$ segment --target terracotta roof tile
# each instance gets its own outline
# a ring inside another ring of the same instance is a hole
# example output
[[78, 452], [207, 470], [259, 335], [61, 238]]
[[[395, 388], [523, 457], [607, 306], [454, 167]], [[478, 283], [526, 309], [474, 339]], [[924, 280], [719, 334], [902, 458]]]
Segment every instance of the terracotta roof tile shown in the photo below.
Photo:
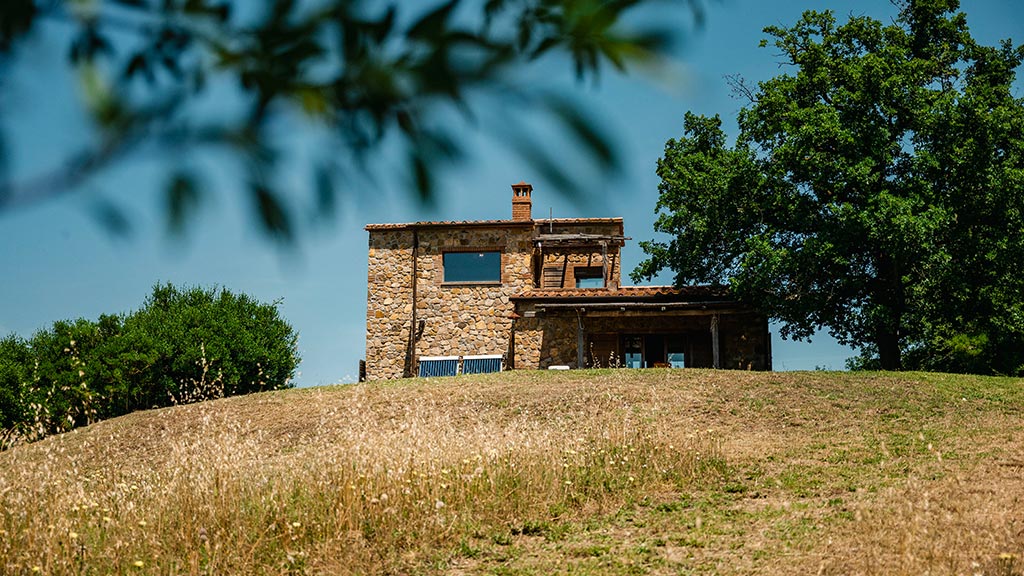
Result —
[[464, 221], [424, 221], [408, 223], [390, 223], [368, 224], [363, 228], [368, 231], [406, 229], [413, 227], [485, 227], [489, 226], [502, 227], [519, 227], [524, 226], [553, 224], [557, 225], [576, 224], [616, 224], [624, 222], [620, 216], [612, 218], [564, 218], [523, 220], [519, 221], [513, 220], [486, 220]]

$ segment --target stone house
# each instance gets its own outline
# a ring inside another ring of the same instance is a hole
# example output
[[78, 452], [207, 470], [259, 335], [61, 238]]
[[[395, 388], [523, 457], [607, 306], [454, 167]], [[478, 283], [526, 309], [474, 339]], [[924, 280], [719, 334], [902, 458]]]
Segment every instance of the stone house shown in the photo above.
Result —
[[626, 239], [622, 218], [532, 218], [532, 186], [522, 182], [512, 186], [512, 218], [508, 220], [425, 222], [369, 225], [367, 324], [365, 378], [376, 379], [520, 369], [593, 367], [702, 367], [771, 370], [771, 341], [766, 318], [732, 299], [726, 289], [707, 286], [682, 287], [622, 286], [620, 252]]

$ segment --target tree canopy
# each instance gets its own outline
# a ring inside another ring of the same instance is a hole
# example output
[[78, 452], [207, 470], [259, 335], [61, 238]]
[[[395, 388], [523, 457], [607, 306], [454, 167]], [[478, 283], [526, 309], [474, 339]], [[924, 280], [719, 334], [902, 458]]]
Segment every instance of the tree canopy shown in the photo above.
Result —
[[[3, 170], [3, 151], [20, 143], [0, 138], [0, 211], [72, 191], [109, 166], [149, 152], [167, 159], [166, 204], [170, 230], [180, 231], [205, 195], [198, 157], [212, 150], [225, 150], [240, 161], [259, 223], [275, 237], [287, 239], [294, 233], [296, 190], [283, 188], [276, 176], [281, 156], [277, 136], [312, 124], [328, 152], [315, 159], [308, 196], [321, 214], [333, 211], [338, 190], [355, 192], [349, 184], [383, 148], [404, 158], [403, 172], [420, 198], [431, 199], [437, 170], [464, 155], [460, 129], [472, 125], [481, 93], [522, 111], [544, 112], [586, 151], [598, 170], [614, 170], [619, 158], [611, 139], [565, 95], [518, 83], [516, 74], [549, 55], [567, 56], [578, 79], [594, 78], [607, 66], [619, 69], [663, 55], [673, 34], [667, 26], [626, 25], [627, 15], [651, 0], [447, 0], [422, 3], [358, 0], [238, 2], [231, 0], [6, 0], [0, 4], [0, 73], [25, 56], [34, 34], [52, 24], [67, 43], [68, 62], [80, 77], [86, 109], [96, 128], [92, 144], [32, 176], [16, 178]], [[510, 129], [504, 137], [527, 163], [563, 190], [573, 191], [581, 166], [567, 171], [529, 133]], [[236, 114], [209, 106], [227, 95], [238, 104]], [[700, 22], [700, 0], [674, 0], [674, 4], [687, 6]], [[114, 207], [107, 207], [107, 221], [115, 225], [121, 220]]]
[[739, 133], [734, 146], [728, 147], [719, 117], [685, 116], [682, 138], [669, 140], [656, 169], [661, 179], [656, 230], [670, 235], [670, 240], [641, 243], [649, 258], [634, 271], [634, 279], [650, 278], [666, 268], [675, 272], [675, 283], [729, 283], [737, 295], [782, 322], [782, 335], [805, 339], [823, 327], [841, 342], [861, 349], [858, 366], [1020, 374], [1024, 371], [1024, 284], [1016, 268], [1024, 261], [1024, 104], [1014, 93], [1014, 83], [1024, 50], [1007, 40], [994, 47], [980, 45], [972, 37], [957, 0], [914, 0], [901, 3], [898, 19], [887, 25], [867, 16], [854, 16], [841, 25], [831, 12], [807, 11], [796, 25], [764, 29], [783, 59], [786, 72], [752, 87], [736, 80], [733, 87], [750, 102], [737, 115]]

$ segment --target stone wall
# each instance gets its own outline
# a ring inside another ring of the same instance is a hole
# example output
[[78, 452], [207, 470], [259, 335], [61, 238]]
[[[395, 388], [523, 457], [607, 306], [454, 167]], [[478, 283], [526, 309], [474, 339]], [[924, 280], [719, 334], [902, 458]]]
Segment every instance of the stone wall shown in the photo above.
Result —
[[[471, 227], [428, 227], [417, 230], [418, 244], [416, 294], [416, 319], [423, 327], [415, 346], [415, 357], [481, 354], [504, 354], [508, 350], [512, 308], [509, 298], [525, 291], [532, 285], [532, 225], [521, 226]], [[412, 260], [413, 230], [399, 229], [370, 230], [367, 312], [367, 379], [397, 378], [402, 376], [412, 317]], [[501, 281], [493, 283], [444, 283], [443, 253], [457, 251], [499, 251], [501, 255]]]
[[412, 240], [413, 236], [411, 230], [383, 230], [370, 232], [368, 259], [366, 345], [366, 372], [369, 379], [401, 377], [411, 321], [412, 303], [412, 279], [411, 272]]

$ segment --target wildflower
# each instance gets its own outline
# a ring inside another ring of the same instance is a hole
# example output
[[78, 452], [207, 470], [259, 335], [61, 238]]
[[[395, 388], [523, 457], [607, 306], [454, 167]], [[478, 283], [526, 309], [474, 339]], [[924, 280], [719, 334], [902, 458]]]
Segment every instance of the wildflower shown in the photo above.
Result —
[[291, 524], [293, 528], [299, 528], [301, 527], [301, 523], [297, 521], [296, 521]]
[[104, 523], [110, 523], [113, 521], [111, 517], [108, 516], [104, 516], [102, 519]]
[[635, 478], [633, 476], [629, 476], [628, 479], [629, 482], [631, 483], [635, 481]]
[[435, 503], [435, 509], [439, 510], [445, 507], [445, 503], [441, 500], [437, 500]]
[[138, 521], [138, 525], [143, 528], [147, 526], [147, 522], [143, 519]]
[[571, 480], [567, 480], [563, 483], [567, 486], [573, 485]]
[[69, 534], [69, 537], [73, 540], [77, 539], [78, 537], [78, 533], [73, 531], [72, 530]]
[[145, 565], [144, 561], [140, 560], [136, 560], [133, 562], [133, 566], [140, 568], [144, 566]]
[[41, 566], [37, 565], [33, 565], [31, 569], [32, 572], [37, 573], [41, 572]]

